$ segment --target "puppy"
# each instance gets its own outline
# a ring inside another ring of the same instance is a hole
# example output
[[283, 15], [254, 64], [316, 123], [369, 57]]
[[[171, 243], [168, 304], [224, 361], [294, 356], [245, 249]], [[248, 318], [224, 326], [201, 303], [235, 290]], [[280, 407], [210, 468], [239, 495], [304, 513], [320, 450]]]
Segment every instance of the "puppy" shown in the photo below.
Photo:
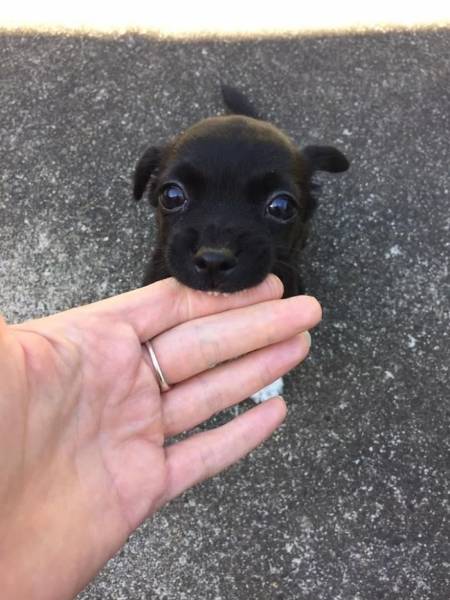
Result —
[[[189, 287], [215, 293], [230, 293], [256, 286], [272, 271], [283, 281], [285, 298], [301, 293], [303, 288], [297, 265], [300, 251], [306, 242], [308, 223], [316, 204], [312, 191], [312, 177], [315, 171], [342, 172], [348, 169], [350, 163], [340, 151], [330, 146], [307, 146], [300, 150], [292, 140], [276, 127], [260, 118], [254, 107], [244, 95], [234, 88], [222, 85], [223, 100], [230, 114], [203, 119], [164, 145], [148, 147], [137, 164], [134, 176], [134, 196], [137, 201], [147, 192], [150, 203], [157, 211], [157, 235], [156, 246], [145, 274], [144, 285], [171, 276]], [[260, 401], [280, 392], [280, 382], [273, 389], [264, 388], [255, 400]]]

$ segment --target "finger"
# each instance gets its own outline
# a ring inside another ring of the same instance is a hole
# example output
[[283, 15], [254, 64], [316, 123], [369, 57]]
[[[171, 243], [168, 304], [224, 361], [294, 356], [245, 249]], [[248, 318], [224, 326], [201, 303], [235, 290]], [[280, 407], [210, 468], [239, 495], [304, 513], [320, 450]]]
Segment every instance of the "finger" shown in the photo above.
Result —
[[256, 407], [237, 417], [227, 424], [213, 430], [200, 433], [188, 439], [170, 446], [166, 450], [167, 469], [168, 473], [166, 493], [160, 505], [164, 504], [194, 485], [215, 475], [235, 463], [264, 441], [280, 426], [286, 415], [286, 406], [282, 398], [276, 397]]
[[152, 344], [166, 381], [171, 384], [183, 381], [215, 365], [263, 347], [288, 339], [301, 332], [313, 328], [321, 319], [321, 307], [315, 298], [304, 296], [298, 296], [289, 299], [269, 301], [252, 306], [231, 310], [219, 315], [213, 315], [182, 324], [153, 339]]
[[241, 401], [274, 381], [307, 357], [310, 346], [310, 336], [307, 331], [290, 339], [254, 352], [205, 372], [175, 387], [166, 394], [163, 406], [163, 420], [166, 438], [193, 428], [217, 413]]
[[204, 292], [187, 288], [172, 278], [166, 279], [136, 290], [53, 316], [48, 318], [55, 319], [72, 314], [79, 316], [98, 316], [104, 319], [109, 318], [115, 321], [120, 320], [130, 324], [134, 329], [141, 343], [172, 327], [188, 320], [282, 297], [283, 291], [283, 286], [279, 278], [271, 273], [263, 282], [256, 287], [231, 294], [214, 296]]
[[187, 288], [172, 278], [166, 279], [132, 292], [104, 301], [110, 304], [106, 308], [132, 324], [139, 338], [143, 342], [172, 327], [195, 318], [281, 297], [283, 293], [283, 287], [281, 281], [274, 275], [269, 275], [259, 286], [227, 296], [223, 295], [213, 296], [204, 292]]
[[0, 312], [0, 342], [2, 338], [2, 337], [6, 335], [8, 331], [8, 327], [4, 318], [2, 314]]

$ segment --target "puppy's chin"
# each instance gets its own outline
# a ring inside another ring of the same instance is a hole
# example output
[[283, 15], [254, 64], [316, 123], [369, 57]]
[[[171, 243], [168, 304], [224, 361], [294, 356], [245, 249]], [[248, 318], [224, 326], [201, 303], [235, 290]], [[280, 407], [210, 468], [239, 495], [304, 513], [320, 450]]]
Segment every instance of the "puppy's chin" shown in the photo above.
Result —
[[262, 282], [270, 272], [270, 270], [262, 272], [259, 276], [232, 278], [231, 277], [217, 281], [211, 278], [200, 276], [194, 272], [190, 272], [185, 269], [170, 269], [170, 274], [180, 282], [190, 288], [202, 291], [224, 293], [228, 294], [238, 292], [255, 286]]
[[170, 275], [186, 286], [196, 290], [226, 293], [232, 293], [244, 290], [255, 286], [262, 282], [271, 271], [274, 261], [274, 252], [271, 244], [267, 241], [256, 238], [249, 237], [245, 246], [245, 250], [236, 253], [237, 263], [231, 270], [224, 272], [219, 270], [213, 273], [203, 271], [197, 268], [194, 261], [194, 251], [191, 245], [178, 237], [172, 240], [166, 251], [165, 261]]

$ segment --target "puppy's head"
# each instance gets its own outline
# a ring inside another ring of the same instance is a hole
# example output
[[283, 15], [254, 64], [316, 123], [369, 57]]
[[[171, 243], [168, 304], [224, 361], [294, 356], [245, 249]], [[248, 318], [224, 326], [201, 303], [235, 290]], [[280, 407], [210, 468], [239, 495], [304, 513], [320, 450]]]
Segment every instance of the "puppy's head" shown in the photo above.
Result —
[[136, 166], [133, 195], [139, 200], [147, 189], [151, 203], [158, 211], [158, 246], [164, 257], [166, 272], [193, 289], [232, 292], [258, 285], [276, 266], [277, 261], [288, 261], [294, 248], [305, 238], [305, 225], [314, 207], [309, 187], [312, 173], [316, 170], [339, 172], [348, 169], [347, 159], [333, 147], [310, 146], [300, 151], [290, 139], [271, 124], [251, 117], [233, 115], [205, 119], [192, 127], [163, 148], [149, 147]]

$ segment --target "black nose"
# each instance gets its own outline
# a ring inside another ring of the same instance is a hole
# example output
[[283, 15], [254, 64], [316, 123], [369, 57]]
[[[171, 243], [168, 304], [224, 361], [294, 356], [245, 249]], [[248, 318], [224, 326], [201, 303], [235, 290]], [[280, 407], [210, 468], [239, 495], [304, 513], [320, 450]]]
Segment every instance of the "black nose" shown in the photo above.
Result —
[[224, 274], [232, 270], [236, 266], [237, 261], [232, 251], [226, 248], [215, 248], [201, 247], [196, 253], [194, 257], [194, 264], [199, 271], [206, 274], [214, 275], [222, 273]]

